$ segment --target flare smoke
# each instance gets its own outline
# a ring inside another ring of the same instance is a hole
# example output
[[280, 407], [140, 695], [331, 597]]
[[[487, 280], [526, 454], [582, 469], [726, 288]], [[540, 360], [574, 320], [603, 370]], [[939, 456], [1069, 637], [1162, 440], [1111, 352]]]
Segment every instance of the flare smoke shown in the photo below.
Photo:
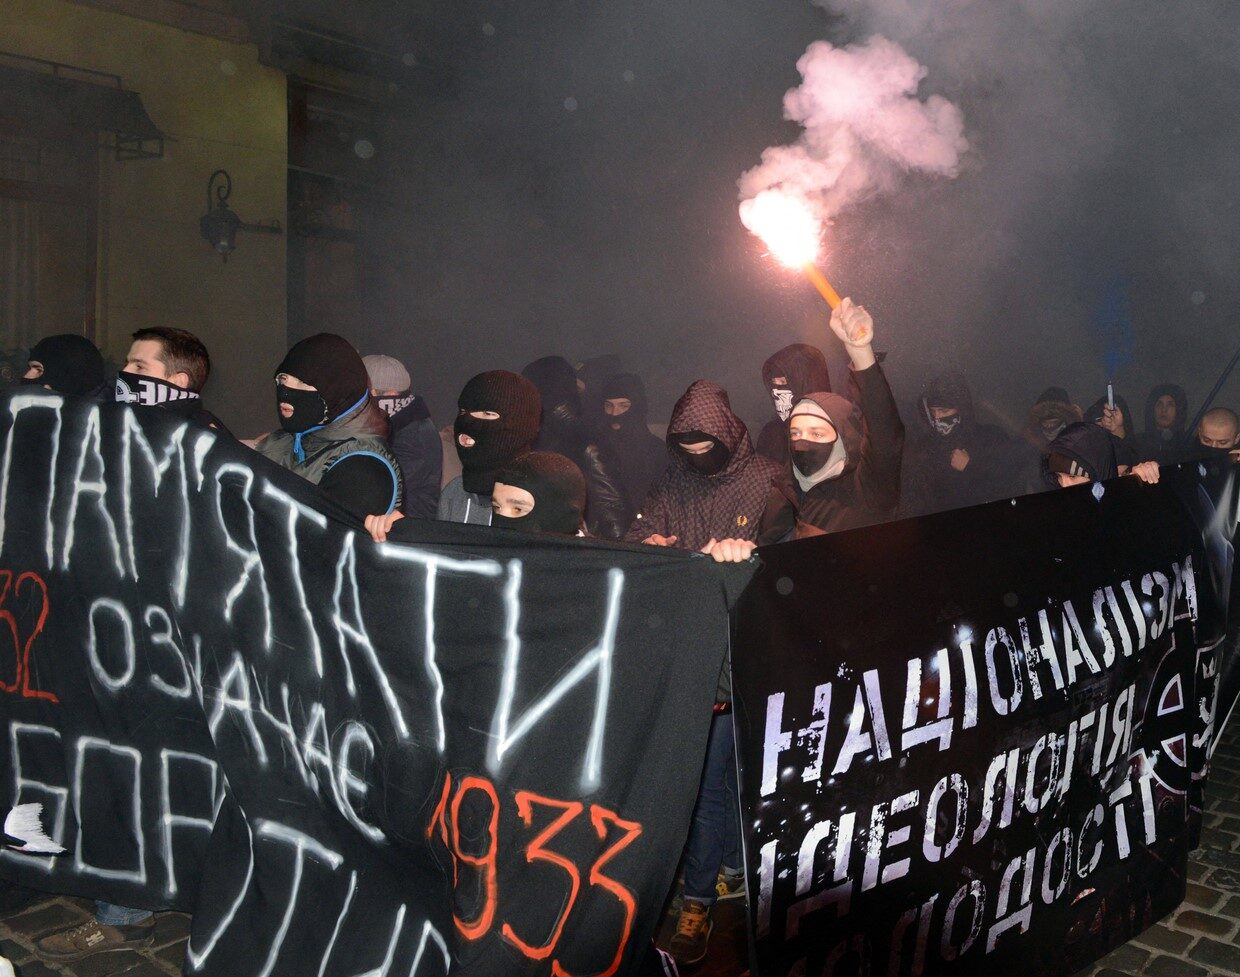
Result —
[[822, 222], [875, 194], [893, 190], [908, 173], [955, 177], [967, 146], [961, 110], [940, 95], [919, 98], [919, 87], [928, 72], [898, 44], [878, 35], [864, 42], [840, 48], [822, 40], [812, 43], [797, 63], [804, 82], [784, 95], [784, 116], [805, 128], [797, 142], [764, 150], [761, 163], [739, 179], [742, 221], [753, 231], [753, 202], [760, 194], [771, 191], [802, 199]]

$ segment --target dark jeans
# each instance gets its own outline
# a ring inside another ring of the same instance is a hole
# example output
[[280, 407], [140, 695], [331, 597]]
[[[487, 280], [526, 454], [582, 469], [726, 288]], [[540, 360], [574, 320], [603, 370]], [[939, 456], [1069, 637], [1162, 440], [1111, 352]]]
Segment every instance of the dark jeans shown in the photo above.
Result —
[[739, 815], [739, 795], [735, 757], [733, 716], [729, 713], [714, 716], [710, 731], [703, 774], [685, 853], [684, 880], [684, 897], [712, 905], [717, 895], [715, 886], [721, 866], [737, 872], [743, 867]]

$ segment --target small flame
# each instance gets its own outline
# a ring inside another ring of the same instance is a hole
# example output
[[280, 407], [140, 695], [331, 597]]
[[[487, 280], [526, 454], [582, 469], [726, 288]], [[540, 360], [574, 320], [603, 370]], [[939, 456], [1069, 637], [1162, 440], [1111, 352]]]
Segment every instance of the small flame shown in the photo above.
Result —
[[745, 226], [753, 233], [762, 239], [776, 259], [789, 267], [802, 267], [812, 264], [817, 259], [820, 249], [821, 226], [805, 198], [769, 188], [740, 204], [740, 217]]

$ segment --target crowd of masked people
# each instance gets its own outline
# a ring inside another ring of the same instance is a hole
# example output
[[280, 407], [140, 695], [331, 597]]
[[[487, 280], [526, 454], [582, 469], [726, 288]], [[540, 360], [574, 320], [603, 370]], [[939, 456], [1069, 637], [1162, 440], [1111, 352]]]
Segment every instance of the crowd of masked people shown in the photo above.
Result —
[[[566, 536], [587, 536], [706, 552], [721, 562], [747, 559], [754, 547], [1125, 475], [1157, 482], [1160, 466], [1198, 459], [1218, 479], [1240, 463], [1240, 421], [1230, 408], [1213, 407], [1192, 424], [1183, 388], [1164, 384], [1149, 391], [1140, 427], [1123, 396], [1104, 397], [1082, 410], [1061, 387], [1050, 387], [1033, 404], [1023, 431], [1009, 431], [979, 418], [969, 386], [958, 373], [927, 381], [905, 426], [873, 345], [875, 324], [865, 309], [846, 300], [831, 315], [830, 328], [849, 358], [844, 383], [833, 383], [823, 351], [800, 343], [780, 349], [761, 370], [774, 412], [755, 440], [731, 407], [726, 389], [709, 379], [694, 380], [674, 406], [663, 438], [651, 433], [644, 382], [605, 357], [576, 368], [558, 355], [532, 361], [519, 373], [490, 369], [464, 384], [451, 426], [439, 432], [405, 365], [388, 354], [361, 355], [345, 338], [327, 333], [294, 344], [273, 373], [277, 428], [242, 443], [318, 486], [324, 495], [363, 521], [375, 540], [384, 541], [398, 519], [420, 517]], [[169, 411], [231, 437], [202, 401], [211, 366], [204, 344], [183, 329], [153, 328], [137, 331], [119, 376], [108, 378], [99, 351], [82, 336], [50, 336], [31, 348], [25, 381], [59, 392]], [[733, 736], [727, 702], [719, 702], [711, 729], [703, 777], [685, 858], [679, 919], [670, 948], [678, 963], [693, 963], [705, 956], [714, 902], [744, 894]], [[92, 922], [43, 938], [40, 953], [68, 961], [98, 950], [150, 941], [151, 914], [101, 903]]]

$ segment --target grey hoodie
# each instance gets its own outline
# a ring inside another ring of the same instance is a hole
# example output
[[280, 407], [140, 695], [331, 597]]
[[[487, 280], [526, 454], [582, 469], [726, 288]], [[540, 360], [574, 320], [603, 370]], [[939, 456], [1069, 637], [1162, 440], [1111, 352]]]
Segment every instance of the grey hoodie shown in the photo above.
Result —
[[468, 492], [463, 487], [462, 477], [458, 476], [448, 483], [441, 492], [437, 512], [437, 520], [490, 526], [492, 513], [491, 497]]

